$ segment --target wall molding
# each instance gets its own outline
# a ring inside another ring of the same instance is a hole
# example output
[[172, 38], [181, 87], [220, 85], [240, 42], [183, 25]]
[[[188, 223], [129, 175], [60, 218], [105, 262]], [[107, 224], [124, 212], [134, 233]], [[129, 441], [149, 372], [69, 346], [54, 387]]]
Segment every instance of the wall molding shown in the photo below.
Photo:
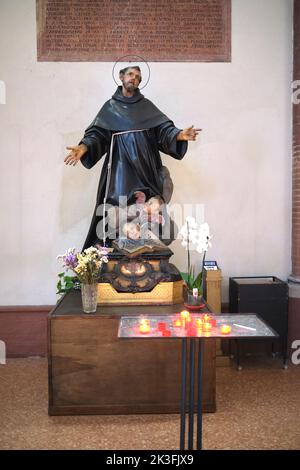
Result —
[[45, 357], [47, 354], [47, 319], [49, 312], [53, 309], [53, 305], [35, 306], [18, 306], [0, 306], [0, 340], [4, 341], [6, 346], [6, 358], [38, 356]]
[[52, 305], [33, 306], [23, 305], [14, 305], [10, 306], [0, 306], [0, 314], [3, 313], [7, 313], [11, 312], [15, 313], [34, 312], [48, 312], [48, 313], [56, 306]]

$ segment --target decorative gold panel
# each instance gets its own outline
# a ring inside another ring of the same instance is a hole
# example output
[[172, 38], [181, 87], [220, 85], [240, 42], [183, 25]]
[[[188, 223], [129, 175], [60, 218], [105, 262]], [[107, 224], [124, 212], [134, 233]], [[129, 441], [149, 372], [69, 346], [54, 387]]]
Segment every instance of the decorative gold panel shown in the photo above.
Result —
[[108, 283], [98, 283], [98, 305], [116, 305], [120, 304], [135, 305], [147, 305], [175, 304], [183, 302], [183, 282], [182, 280], [174, 282], [162, 282], [156, 285], [152, 291], [148, 292], [139, 292], [135, 293], [127, 292], [118, 292]]

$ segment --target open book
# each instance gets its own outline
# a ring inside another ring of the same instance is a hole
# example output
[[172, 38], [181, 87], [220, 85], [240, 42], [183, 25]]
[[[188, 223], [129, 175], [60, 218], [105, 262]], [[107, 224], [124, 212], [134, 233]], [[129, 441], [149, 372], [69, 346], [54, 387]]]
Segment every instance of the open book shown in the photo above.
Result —
[[124, 254], [132, 257], [137, 256], [144, 253], [159, 252], [165, 252], [169, 250], [167, 246], [157, 238], [158, 239], [144, 239], [134, 240], [126, 238], [120, 238], [113, 241], [112, 245], [115, 249]]

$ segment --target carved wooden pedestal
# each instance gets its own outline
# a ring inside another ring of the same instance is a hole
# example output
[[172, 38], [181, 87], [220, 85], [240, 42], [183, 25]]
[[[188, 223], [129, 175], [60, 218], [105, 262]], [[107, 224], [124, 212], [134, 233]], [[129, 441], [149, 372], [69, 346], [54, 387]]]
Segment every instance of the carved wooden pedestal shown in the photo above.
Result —
[[98, 305], [147, 305], [178, 304], [183, 302], [183, 281], [179, 271], [173, 264], [169, 263], [169, 259], [173, 252], [166, 247], [166, 251], [158, 253], [145, 253], [134, 258], [129, 258], [119, 253], [110, 253], [108, 264], [103, 265], [101, 276], [99, 277], [98, 290]]
[[[180, 399], [180, 381], [181, 347], [180, 341], [168, 340], [159, 340], [143, 341], [138, 340], [125, 341], [117, 338], [120, 315], [158, 314], [180, 312], [184, 305], [152, 306], [120, 306], [98, 307], [96, 314], [83, 314], [81, 304], [80, 292], [72, 291], [64, 296], [54, 310], [49, 314], [48, 327], [49, 371], [49, 415], [89, 414], [126, 414], [149, 413], [179, 413]], [[215, 394], [215, 340], [205, 340], [203, 392], [203, 412], [214, 412], [216, 407]]]

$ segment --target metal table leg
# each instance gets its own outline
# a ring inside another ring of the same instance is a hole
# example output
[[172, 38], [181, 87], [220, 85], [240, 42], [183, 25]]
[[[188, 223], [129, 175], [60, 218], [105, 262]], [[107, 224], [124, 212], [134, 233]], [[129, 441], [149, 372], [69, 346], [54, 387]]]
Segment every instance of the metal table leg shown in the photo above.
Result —
[[288, 362], [287, 345], [287, 340], [285, 337], [282, 341], [282, 346], [283, 364], [283, 368], [286, 369], [288, 368]]
[[[194, 400], [195, 378], [195, 351], [196, 341], [194, 337], [189, 340], [190, 345], [189, 352], [189, 392], [188, 411], [189, 415], [188, 438], [188, 450], [193, 450], [194, 446]], [[181, 381], [181, 401], [180, 440], [180, 450], [185, 450], [185, 438], [186, 418], [187, 398], [186, 394], [187, 372], [187, 347], [188, 345], [187, 338], [182, 338]], [[197, 401], [197, 450], [202, 450], [202, 412], [203, 390], [202, 379], [203, 381], [203, 348], [204, 340], [200, 338], [198, 341], [198, 369], [197, 386], [198, 390]]]
[[180, 450], [185, 450], [185, 428], [186, 406], [186, 388], [187, 366], [187, 338], [182, 338], [182, 347], [181, 370], [181, 410], [180, 433]]
[[195, 379], [194, 381], [195, 375], [195, 339], [191, 337], [190, 342], [190, 362], [189, 375], [190, 373], [189, 382], [189, 418], [188, 441], [188, 450], [193, 450], [194, 425], [194, 387]]
[[237, 370], [240, 371], [242, 370], [242, 367], [240, 363], [240, 343], [238, 339], [235, 339], [236, 349], [236, 360]]
[[203, 345], [204, 341], [201, 337], [199, 340], [198, 349], [198, 386], [197, 409], [197, 444], [196, 449], [198, 450], [202, 450], [202, 408], [203, 390], [203, 386], [202, 382], [203, 378]]

